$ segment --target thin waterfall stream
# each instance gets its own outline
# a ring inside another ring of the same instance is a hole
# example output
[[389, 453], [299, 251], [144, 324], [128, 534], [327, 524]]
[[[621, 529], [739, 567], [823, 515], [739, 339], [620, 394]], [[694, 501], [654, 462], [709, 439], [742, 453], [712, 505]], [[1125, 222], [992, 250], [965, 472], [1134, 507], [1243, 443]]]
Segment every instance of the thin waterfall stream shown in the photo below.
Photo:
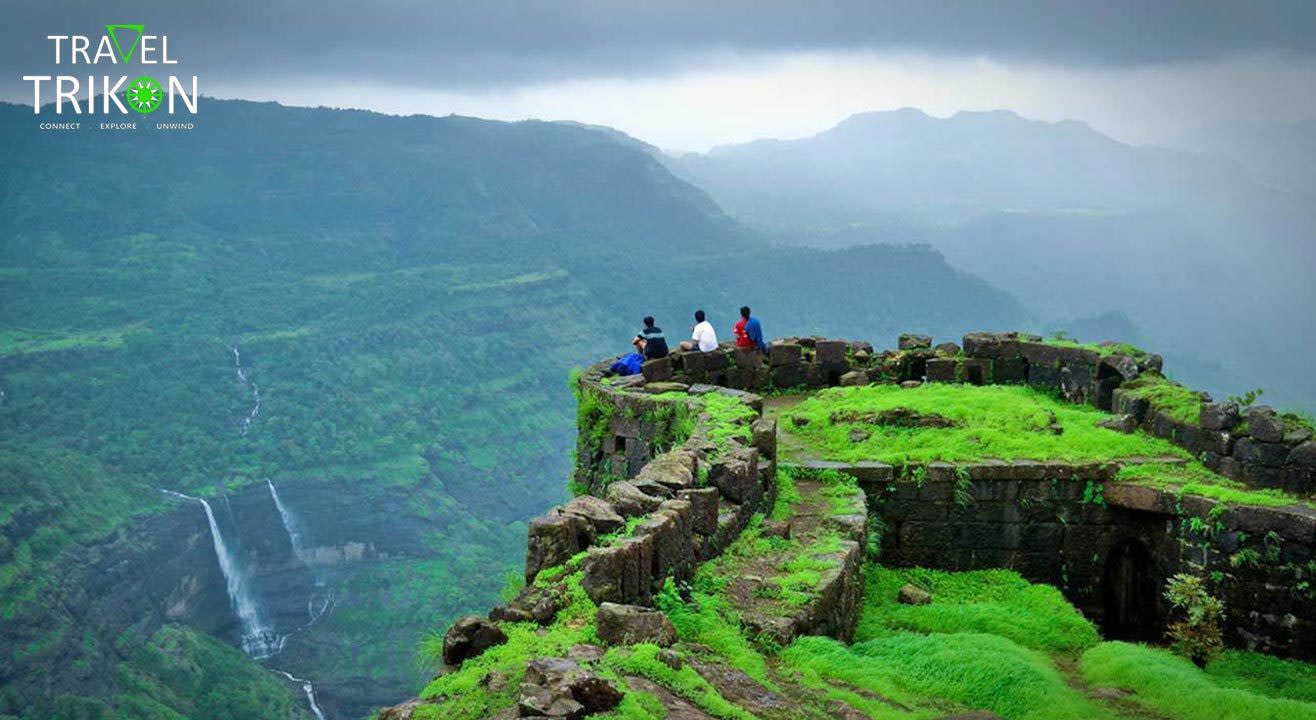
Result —
[[313, 685], [310, 681], [296, 677], [286, 671], [275, 669], [270, 669], [274, 672], [283, 676], [292, 682], [300, 684], [306, 696], [310, 708], [312, 712], [318, 720], [326, 720], [326, 717], [318, 705], [315, 697]]
[[231, 349], [233, 353], [236, 374], [238, 379], [250, 386], [254, 403], [250, 411], [243, 419], [240, 429], [240, 435], [245, 438], [248, 434], [251, 426], [261, 409], [261, 399], [259, 387], [254, 380], [249, 379], [241, 363], [241, 356], [238, 348], [235, 344]]

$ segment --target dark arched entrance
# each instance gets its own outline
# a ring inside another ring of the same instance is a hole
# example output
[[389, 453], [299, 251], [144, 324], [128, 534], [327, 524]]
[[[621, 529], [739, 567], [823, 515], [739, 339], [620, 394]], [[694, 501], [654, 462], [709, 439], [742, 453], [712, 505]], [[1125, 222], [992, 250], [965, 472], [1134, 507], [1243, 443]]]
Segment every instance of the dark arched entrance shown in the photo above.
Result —
[[1103, 635], [1109, 639], [1140, 641], [1159, 641], [1161, 632], [1158, 608], [1159, 600], [1157, 583], [1154, 576], [1150, 554], [1145, 544], [1135, 539], [1128, 539], [1115, 546], [1107, 557], [1102, 584], [1103, 606]]

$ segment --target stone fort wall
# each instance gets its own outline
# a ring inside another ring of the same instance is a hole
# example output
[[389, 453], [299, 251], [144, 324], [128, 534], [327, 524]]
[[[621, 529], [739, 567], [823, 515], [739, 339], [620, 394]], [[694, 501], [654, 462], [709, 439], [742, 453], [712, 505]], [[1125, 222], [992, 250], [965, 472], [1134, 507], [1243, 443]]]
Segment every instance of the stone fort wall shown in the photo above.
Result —
[[[991, 462], [967, 464], [934, 463], [920, 467], [894, 467], [877, 463], [807, 463], [812, 469], [841, 471], [856, 476], [869, 498], [870, 513], [883, 524], [881, 561], [893, 565], [959, 570], [1001, 567], [1014, 569], [1030, 580], [1056, 585], [1112, 638], [1158, 640], [1170, 612], [1162, 593], [1167, 578], [1182, 571], [1208, 577], [1228, 608], [1227, 637], [1232, 645], [1316, 660], [1316, 513], [1306, 506], [1274, 507], [1232, 506], [1207, 498], [1114, 481], [1119, 463]], [[712, 353], [684, 352], [644, 364], [643, 374], [623, 383], [634, 389], [740, 392], [913, 381], [1022, 384], [1059, 393], [1065, 399], [1128, 415], [1131, 422], [1194, 453], [1211, 468], [1253, 487], [1281, 487], [1296, 493], [1312, 493], [1316, 449], [1303, 428], [1285, 428], [1279, 415], [1266, 407], [1240, 411], [1202, 395], [1199, 423], [1176, 421], [1168, 410], [1123, 394], [1120, 388], [1143, 374], [1161, 372], [1161, 357], [1145, 353], [1115, 353], [1049, 344], [1029, 335], [975, 333], [964, 337], [962, 346], [950, 343], [934, 346], [927, 336], [901, 335], [896, 350], [878, 352], [867, 342], [791, 337], [773, 342], [766, 356], [724, 345]], [[578, 467], [607, 467], [612, 476], [636, 477], [659, 436], [659, 427], [616, 419], [596, 442], [582, 434]], [[763, 426], [755, 442], [766, 447]]]

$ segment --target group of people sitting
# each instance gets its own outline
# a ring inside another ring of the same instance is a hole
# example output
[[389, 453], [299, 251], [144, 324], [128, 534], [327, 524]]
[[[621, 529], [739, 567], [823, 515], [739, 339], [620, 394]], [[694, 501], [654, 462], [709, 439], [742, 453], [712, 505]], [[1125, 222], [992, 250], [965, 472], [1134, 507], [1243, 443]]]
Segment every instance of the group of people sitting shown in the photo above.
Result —
[[[656, 325], [653, 316], [645, 316], [643, 320], [643, 327], [633, 340], [635, 351], [624, 356], [612, 365], [611, 371], [620, 375], [639, 374], [642, 363], [647, 360], [665, 357], [670, 353], [663, 330]], [[679, 342], [679, 348], [683, 351], [710, 352], [718, 347], [717, 334], [703, 309], [695, 310], [690, 339]], [[755, 349], [766, 354], [767, 350], [759, 320], [752, 316], [749, 306], [742, 306], [740, 310], [740, 318], [733, 328], [737, 349]]]

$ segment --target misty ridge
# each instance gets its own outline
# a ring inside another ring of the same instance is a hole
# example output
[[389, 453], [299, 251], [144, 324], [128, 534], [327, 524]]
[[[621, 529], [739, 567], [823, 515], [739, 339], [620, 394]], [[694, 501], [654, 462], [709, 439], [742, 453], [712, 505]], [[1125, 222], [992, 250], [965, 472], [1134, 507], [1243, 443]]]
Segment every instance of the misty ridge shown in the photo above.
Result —
[[1010, 111], [962, 112], [942, 120], [908, 109], [858, 114], [813, 137], [719, 146], [706, 153], [662, 157], [674, 172], [706, 190], [730, 215], [781, 243], [833, 248], [870, 243], [927, 243], [953, 264], [1017, 296], [1044, 330], [1064, 330], [1090, 341], [1123, 337], [1166, 353], [1170, 370], [1188, 384], [1224, 394], [1264, 385], [1271, 401], [1313, 408], [1316, 398], [1306, 371], [1316, 346], [1313, 228], [1316, 224], [1316, 188], [1297, 168], [1303, 145], [1295, 145], [1286, 164], [1272, 162], [1283, 155], [1261, 134], [1229, 155], [1126, 145], [1073, 120], [1051, 123], [1025, 119]]

